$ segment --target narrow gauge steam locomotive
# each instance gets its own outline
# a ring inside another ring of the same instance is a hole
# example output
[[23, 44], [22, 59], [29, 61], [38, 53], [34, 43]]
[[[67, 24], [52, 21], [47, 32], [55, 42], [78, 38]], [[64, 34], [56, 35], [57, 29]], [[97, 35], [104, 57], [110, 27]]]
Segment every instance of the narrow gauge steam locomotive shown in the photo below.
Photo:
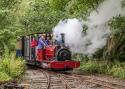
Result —
[[[78, 61], [71, 60], [71, 53], [68, 47], [65, 46], [64, 35], [65, 34], [60, 34], [62, 42], [62, 44], [60, 45], [56, 44], [56, 42], [53, 42], [52, 38], [52, 34], [43, 34], [47, 36], [46, 37], [45, 39], [46, 39], [48, 35], [49, 37], [49, 38], [52, 42], [48, 45], [43, 48], [45, 49], [41, 49], [41, 53], [38, 53], [38, 50], [36, 45], [34, 54], [32, 54], [31, 42], [33, 38], [31, 37], [35, 35], [35, 36], [37, 35], [37, 38], [35, 38], [38, 42], [39, 37], [38, 36], [42, 34], [43, 33], [34, 33], [36, 34], [32, 34], [25, 36], [22, 37], [22, 55], [26, 61], [27, 63], [28, 64], [29, 64], [42, 67], [42, 68], [56, 70], [69, 70], [74, 68], [78, 68], [80, 66], [80, 62]], [[40, 60], [38, 56], [40, 56], [41, 57], [42, 55], [42, 60], [40, 57]], [[35, 55], [35, 58], [32, 57], [32, 55]]]

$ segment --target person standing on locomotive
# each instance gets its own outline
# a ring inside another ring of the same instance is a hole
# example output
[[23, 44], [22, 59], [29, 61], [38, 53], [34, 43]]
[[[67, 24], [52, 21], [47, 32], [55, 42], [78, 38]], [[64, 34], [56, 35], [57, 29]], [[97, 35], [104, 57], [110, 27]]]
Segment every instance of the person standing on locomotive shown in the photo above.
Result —
[[62, 41], [60, 36], [58, 35], [56, 35], [55, 44], [60, 45], [61, 45]]
[[50, 45], [50, 40], [49, 36], [47, 36], [45, 42], [47, 45]]
[[47, 44], [45, 40], [45, 35], [44, 34], [42, 35], [41, 36], [38, 41], [38, 45], [37, 54], [37, 59], [39, 62], [43, 60], [44, 60], [44, 49], [46, 45], [47, 47]]
[[34, 61], [35, 57], [35, 49], [37, 45], [37, 41], [34, 36], [32, 37], [31, 38], [31, 59], [33, 59]]

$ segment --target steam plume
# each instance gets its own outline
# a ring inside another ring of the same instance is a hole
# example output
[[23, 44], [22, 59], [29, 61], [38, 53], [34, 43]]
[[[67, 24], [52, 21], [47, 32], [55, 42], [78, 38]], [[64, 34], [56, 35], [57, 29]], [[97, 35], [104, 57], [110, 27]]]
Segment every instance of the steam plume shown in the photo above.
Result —
[[[105, 0], [104, 2], [100, 4], [96, 11], [92, 11], [90, 14], [90, 15], [87, 20], [88, 21], [81, 21], [75, 18], [73, 19], [69, 19], [62, 21], [59, 22], [56, 27], [53, 28], [53, 32], [55, 37], [55, 39], [59, 39], [61, 33], [65, 33], [65, 38], [66, 46], [67, 44], [70, 48], [72, 52], [77, 53], [81, 53], [85, 55], [91, 55], [95, 53], [98, 49], [100, 49], [106, 45], [106, 43], [107, 39], [110, 34], [110, 28], [107, 24], [108, 21], [114, 17], [115, 17], [119, 15], [125, 16], [125, 11], [123, 7], [122, 9], [122, 0]], [[89, 28], [85, 31], [87, 32], [83, 32], [83, 28], [85, 25]], [[58, 36], [58, 37], [56, 36], [57, 34]]]

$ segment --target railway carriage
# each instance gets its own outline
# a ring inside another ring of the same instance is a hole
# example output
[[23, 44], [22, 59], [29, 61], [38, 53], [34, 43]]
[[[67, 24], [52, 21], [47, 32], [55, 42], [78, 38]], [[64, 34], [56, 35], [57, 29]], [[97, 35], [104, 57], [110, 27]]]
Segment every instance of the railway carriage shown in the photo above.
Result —
[[[32, 52], [31, 42], [34, 36], [36, 41], [38, 41], [39, 37], [39, 35], [43, 34], [41, 33], [35, 33], [33, 34], [32, 34], [25, 36], [22, 37], [22, 55], [26, 61], [27, 63], [28, 64], [36, 66], [39, 66], [46, 69], [59, 70], [68, 70], [72, 69], [77, 68], [80, 66], [80, 62], [79, 61], [75, 61], [71, 59], [72, 54], [71, 53], [68, 47], [65, 46], [65, 39], [64, 41], [65, 36], [64, 34], [60, 34], [62, 42], [59, 46], [59, 44], [57, 44], [57, 42], [53, 40], [52, 34], [44, 34], [45, 36], [46, 37], [45, 40], [48, 36], [50, 41], [50, 44], [44, 47], [44, 49], [41, 49], [39, 53], [38, 50], [37, 45], [36, 45], [34, 50], [34, 54]], [[35, 57], [31, 57], [34, 55]]]

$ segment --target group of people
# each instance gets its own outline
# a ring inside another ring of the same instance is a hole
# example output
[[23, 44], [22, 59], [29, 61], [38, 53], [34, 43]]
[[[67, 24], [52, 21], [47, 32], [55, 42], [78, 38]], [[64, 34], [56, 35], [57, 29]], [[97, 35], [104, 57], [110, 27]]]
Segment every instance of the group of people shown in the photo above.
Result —
[[[34, 60], [32, 59], [36, 60], [35, 59], [43, 61], [41, 60], [44, 60], [44, 55], [43, 57], [45, 47], [49, 45], [53, 44], [52, 39], [51, 41], [52, 35], [50, 34], [38, 34], [36, 35], [38, 36], [34, 36], [37, 34], [34, 35], [33, 36], [32, 34], [30, 43], [31, 53], [31, 59]], [[17, 40], [17, 45], [16, 49], [17, 47], [16, 56], [18, 57], [22, 57], [22, 40], [23, 39], [19, 38]], [[55, 44], [57, 45], [61, 45], [62, 43], [61, 37], [57, 37], [55, 38], [59, 38], [55, 40]]]
[[[42, 59], [40, 60], [44, 59], [42, 57], [43, 49], [47, 46], [51, 44], [50, 38], [51, 38], [49, 34], [38, 34], [37, 36], [33, 35], [31, 37], [30, 47], [31, 49], [31, 59], [36, 59], [36, 57], [37, 55], [37, 59]], [[22, 43], [22, 38], [20, 37], [17, 38], [16, 51], [16, 57], [22, 57], [22, 45], [25, 45], [23, 44]]]
[[[44, 50], [43, 50], [46, 46], [50, 45], [50, 37], [45, 35], [46, 34], [43, 34], [39, 36], [38, 40], [36, 40], [34, 36], [32, 37], [31, 42], [31, 59], [37, 59], [35, 57], [35, 53], [37, 53], [37, 58], [39, 61], [44, 59], [43, 54]], [[37, 51], [34, 50], [37, 49]]]

